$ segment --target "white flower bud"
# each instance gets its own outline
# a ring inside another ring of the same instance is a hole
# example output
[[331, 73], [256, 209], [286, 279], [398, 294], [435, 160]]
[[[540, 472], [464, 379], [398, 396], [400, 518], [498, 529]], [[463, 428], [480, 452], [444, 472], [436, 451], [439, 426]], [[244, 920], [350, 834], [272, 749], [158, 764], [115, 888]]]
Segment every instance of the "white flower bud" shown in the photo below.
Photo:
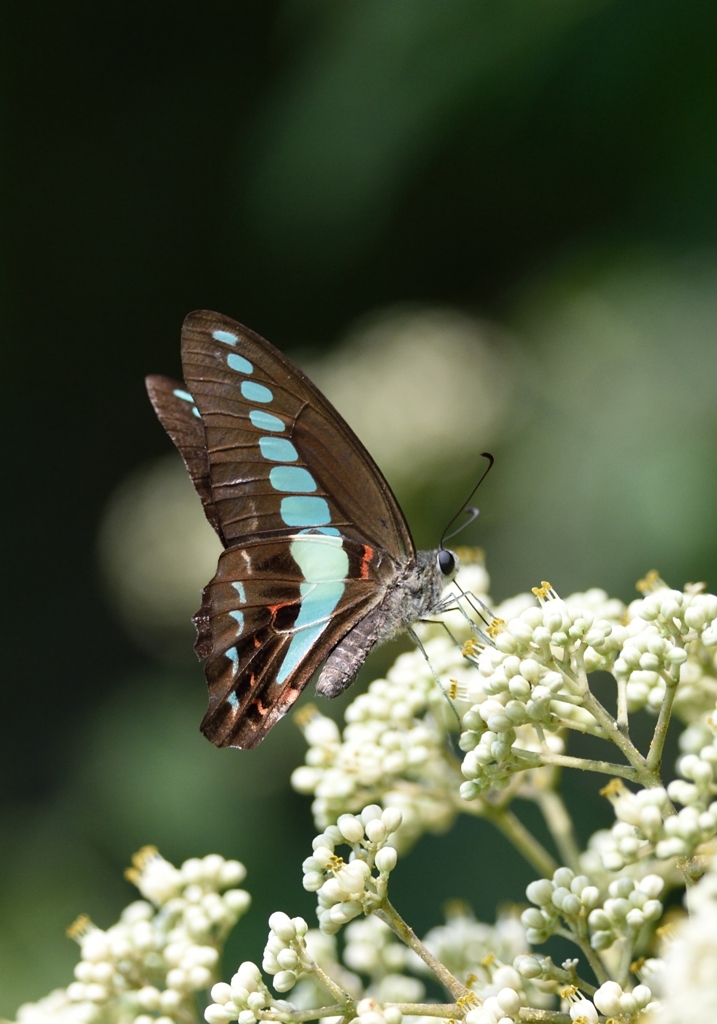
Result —
[[581, 999], [570, 1006], [570, 1016], [573, 1021], [581, 1020], [587, 1022], [587, 1024], [597, 1024], [598, 1018], [598, 1014], [594, 1004], [588, 1000]]
[[251, 903], [251, 897], [249, 893], [244, 890], [238, 889], [230, 889], [225, 891], [222, 897], [225, 904], [232, 914], [237, 916], [241, 916], [248, 910]]
[[394, 807], [388, 807], [383, 811], [381, 816], [388, 833], [391, 834], [399, 828], [403, 819], [403, 815], [401, 811]]
[[546, 905], [551, 902], [554, 890], [553, 883], [546, 879], [539, 879], [527, 885], [526, 894], [529, 900], [539, 906]]
[[183, 994], [173, 989], [166, 989], [161, 993], [160, 1002], [161, 1008], [164, 1013], [172, 1016], [182, 1003], [184, 999]]
[[388, 874], [395, 868], [397, 861], [397, 851], [392, 847], [386, 846], [377, 852], [375, 858], [375, 864], [381, 874]]
[[364, 827], [360, 820], [353, 815], [349, 814], [342, 814], [338, 820], [337, 825], [346, 841], [353, 844], [358, 843], [364, 836]]
[[519, 994], [512, 988], [505, 987], [498, 992], [496, 999], [502, 1011], [509, 1016], [514, 1016], [519, 1012], [521, 1005], [521, 1000]]
[[207, 1024], [228, 1024], [237, 1017], [225, 1010], [224, 1006], [214, 1003], [206, 1007], [204, 1011], [204, 1018]]
[[194, 966], [187, 972], [187, 983], [191, 991], [199, 991], [208, 987], [212, 977], [212, 973], [207, 967], [199, 966]]
[[[144, 1009], [152, 1011], [159, 1009], [160, 1003], [160, 992], [155, 986], [143, 986], [137, 993], [137, 1003]], [[218, 998], [212, 989], [212, 997], [215, 1002], [224, 1003], [227, 999]], [[225, 987], [229, 990], [228, 986]]]
[[593, 999], [594, 1004], [600, 1012], [607, 1016], [621, 1015], [622, 1011], [620, 1000], [623, 994], [621, 986], [617, 983], [613, 981], [608, 981], [602, 984], [595, 993]]
[[373, 820], [366, 825], [366, 836], [371, 843], [380, 843], [384, 841], [388, 833], [382, 818]]
[[242, 863], [236, 860], [228, 860], [223, 865], [219, 873], [219, 880], [223, 888], [226, 887], [234, 887], [240, 884], [246, 876], [246, 868]]
[[292, 941], [296, 938], [296, 930], [294, 925], [290, 918], [284, 913], [279, 911], [271, 914], [268, 922], [271, 929], [282, 941], [288, 943]]
[[367, 825], [369, 821], [382, 817], [382, 809], [379, 805], [373, 804], [366, 807], [361, 811], [360, 818], [364, 825]]
[[299, 963], [299, 958], [297, 952], [290, 948], [285, 948], [278, 953], [276, 958], [278, 966], [284, 970], [293, 970], [297, 968]]

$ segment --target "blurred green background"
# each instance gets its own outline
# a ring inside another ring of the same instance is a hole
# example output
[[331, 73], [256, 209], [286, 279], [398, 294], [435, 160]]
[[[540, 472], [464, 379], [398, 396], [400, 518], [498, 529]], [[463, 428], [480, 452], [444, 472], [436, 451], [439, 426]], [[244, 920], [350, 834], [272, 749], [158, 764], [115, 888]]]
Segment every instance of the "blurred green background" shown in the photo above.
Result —
[[[421, 546], [432, 545], [476, 476], [480, 451], [489, 446], [498, 461], [480, 496], [482, 516], [465, 541], [483, 544], [498, 599], [548, 579], [564, 594], [596, 584], [629, 601], [635, 580], [654, 565], [670, 583], [716, 578], [717, 290], [717, 6], [697, 0], [325, 0], [85, 3], [31, 0], [5, 8], [3, 278], [5, 461], [4, 681], [0, 714], [0, 1015], [69, 981], [76, 950], [63, 929], [81, 910], [106, 927], [134, 892], [120, 875], [136, 847], [154, 842], [170, 860], [216, 851], [245, 860], [256, 904], [231, 943], [227, 965], [259, 956], [270, 911], [311, 914], [312, 902], [300, 889], [300, 864], [313, 831], [307, 802], [290, 794], [286, 779], [304, 753], [298, 730], [287, 720], [252, 754], [215, 750], [197, 733], [206, 698], [187, 623], [214, 553], [142, 387], [149, 371], [179, 375], [179, 332], [183, 315], [197, 307], [215, 308], [251, 326], [308, 367], [369, 444], [397, 490]], [[488, 920], [498, 899], [518, 898], [530, 872], [480, 822], [467, 822], [447, 841], [424, 839], [396, 873], [395, 901], [420, 933], [437, 922], [444, 899], [462, 895]], [[592, 781], [581, 790], [583, 832], [610, 819]], [[379, 672], [391, 650], [365, 672]]]

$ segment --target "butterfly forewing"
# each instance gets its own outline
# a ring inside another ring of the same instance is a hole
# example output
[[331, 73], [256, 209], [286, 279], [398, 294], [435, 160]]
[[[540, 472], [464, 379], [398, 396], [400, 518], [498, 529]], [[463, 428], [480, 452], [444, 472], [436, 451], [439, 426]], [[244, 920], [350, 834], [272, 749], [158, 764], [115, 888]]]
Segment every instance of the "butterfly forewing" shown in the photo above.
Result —
[[[187, 387], [199, 408], [205, 428], [213, 497], [228, 544], [255, 533], [286, 533], [287, 528], [329, 524], [348, 536], [384, 549], [400, 562], [414, 554], [414, 546], [405, 519], [383, 476], [356, 436], [320, 392], [290, 360], [263, 339], [235, 321], [202, 311], [187, 316], [182, 335], [182, 360]], [[326, 522], [311, 522], [323, 511]]]
[[146, 378], [147, 391], [158, 418], [181, 454], [196, 490], [200, 497], [207, 518], [222, 540], [224, 538], [212, 494], [205, 431], [199, 412], [184, 384], [160, 375], [153, 375]]

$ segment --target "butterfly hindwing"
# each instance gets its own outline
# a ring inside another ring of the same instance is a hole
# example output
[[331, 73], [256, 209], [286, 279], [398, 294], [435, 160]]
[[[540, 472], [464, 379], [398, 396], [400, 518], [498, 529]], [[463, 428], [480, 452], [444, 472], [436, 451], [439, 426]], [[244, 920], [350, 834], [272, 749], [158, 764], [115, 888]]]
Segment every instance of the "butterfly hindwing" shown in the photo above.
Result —
[[[195, 619], [199, 631], [198, 652], [207, 656], [206, 670], [210, 700], [201, 729], [216, 745], [254, 746], [297, 699], [303, 687], [339, 640], [376, 605], [382, 566], [376, 559], [368, 575], [365, 547], [331, 536], [314, 533], [295, 538], [290, 546], [278, 540], [249, 540], [245, 547], [229, 549], [222, 554], [215, 579], [205, 588], [202, 607]], [[318, 578], [307, 583], [305, 573]]]

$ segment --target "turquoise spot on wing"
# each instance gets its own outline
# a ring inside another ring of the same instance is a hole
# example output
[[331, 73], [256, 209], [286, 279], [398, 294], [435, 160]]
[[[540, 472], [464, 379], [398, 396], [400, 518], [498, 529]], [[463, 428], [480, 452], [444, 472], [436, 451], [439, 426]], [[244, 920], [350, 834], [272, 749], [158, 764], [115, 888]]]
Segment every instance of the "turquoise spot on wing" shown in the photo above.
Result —
[[290, 462], [298, 459], [298, 452], [292, 443], [286, 439], [270, 436], [259, 438], [259, 444], [262, 456], [268, 460], [278, 462]]
[[192, 403], [194, 401], [192, 395], [188, 392], [184, 390], [178, 389], [174, 389], [173, 394], [177, 397], [184, 401]]
[[245, 374], [249, 374], [253, 372], [253, 365], [242, 356], [235, 353], [230, 353], [227, 357], [227, 363], [231, 369], [232, 369]]
[[228, 331], [218, 329], [212, 332], [212, 336], [214, 339], [228, 344], [235, 345], [238, 339], [236, 334]]
[[292, 495], [281, 500], [280, 510], [281, 518], [287, 526], [298, 527], [317, 527], [330, 523], [331, 517], [329, 506], [324, 498], [311, 496]]
[[283, 683], [297, 667], [328, 626], [331, 616], [339, 602], [345, 588], [344, 581], [348, 573], [349, 561], [341, 539], [324, 535], [303, 535], [301, 540], [295, 540], [291, 545], [291, 554], [301, 569], [305, 582], [300, 585], [301, 605], [295, 624], [295, 632], [276, 678], [277, 683]]
[[233, 582], [232, 585], [237, 592], [239, 598], [242, 603], [246, 603], [246, 597], [245, 590], [244, 586], [242, 582]]
[[254, 401], [262, 403], [269, 403], [274, 397], [272, 391], [266, 387], [253, 381], [242, 381], [240, 390], [244, 398], [250, 401]]
[[259, 429], [279, 432], [283, 432], [286, 428], [284, 423], [277, 417], [262, 410], [251, 410], [249, 415], [251, 423]]
[[300, 631], [293, 635], [288, 649], [275, 680], [276, 684], [282, 684], [297, 667], [325, 630], [329, 623], [322, 623]]
[[225, 653], [227, 658], [233, 663], [234, 671], [236, 671], [238, 667], [238, 653], [236, 647], [233, 647], [228, 649]]
[[276, 466], [271, 469], [269, 477], [271, 485], [278, 491], [289, 492], [306, 492], [315, 491], [317, 487], [315, 480], [307, 470], [301, 467], [287, 466]]
[[317, 533], [326, 536], [331, 536], [340, 537], [340, 532], [337, 528], [331, 527], [316, 527], [311, 529], [301, 530], [299, 534], [307, 534], [311, 535]]
[[239, 610], [233, 610], [228, 613], [233, 618], [234, 618], [237, 624], [237, 635], [239, 636], [243, 633], [244, 627], [244, 613]]
[[300, 539], [293, 540], [290, 549], [291, 555], [300, 567], [306, 584], [343, 581], [347, 577], [349, 566], [348, 557], [343, 547], [343, 541], [338, 537], [322, 535], [301, 535]]
[[231, 708], [237, 709], [239, 705], [239, 701], [236, 692], [231, 692], [226, 699], [227, 703], [228, 703], [233, 707]]
[[201, 415], [197, 407], [193, 405], [192, 410], [192, 412], [196, 417], [201, 419]]

